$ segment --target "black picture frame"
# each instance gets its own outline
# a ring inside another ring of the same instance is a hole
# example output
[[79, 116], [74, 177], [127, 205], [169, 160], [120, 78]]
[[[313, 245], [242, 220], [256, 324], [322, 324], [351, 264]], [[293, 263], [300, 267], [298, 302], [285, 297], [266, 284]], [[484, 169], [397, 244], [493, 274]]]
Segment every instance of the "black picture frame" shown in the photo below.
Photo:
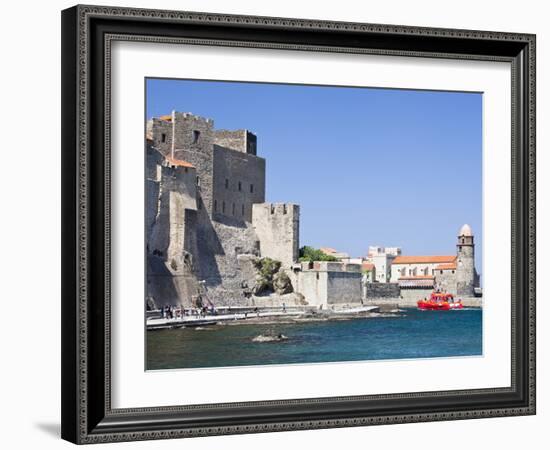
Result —
[[[90, 443], [353, 426], [535, 414], [535, 35], [523, 34], [294, 19], [213, 14], [79, 5], [62, 11], [62, 438], [75, 443]], [[119, 409], [111, 408], [110, 374], [111, 366], [110, 343], [110, 145], [109, 141], [110, 45], [113, 40], [138, 40], [160, 42], [177, 42], [183, 39], [206, 45], [218, 45], [322, 51], [511, 62], [512, 69], [512, 208], [511, 212], [512, 272], [512, 360], [511, 386], [503, 388], [285, 400], [226, 404]]]

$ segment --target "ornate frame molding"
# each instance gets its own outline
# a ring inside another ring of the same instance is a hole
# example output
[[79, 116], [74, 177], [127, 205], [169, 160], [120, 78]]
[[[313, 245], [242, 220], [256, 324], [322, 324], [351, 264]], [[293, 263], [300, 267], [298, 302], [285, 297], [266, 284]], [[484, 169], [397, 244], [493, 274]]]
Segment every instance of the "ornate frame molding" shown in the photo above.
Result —
[[[91, 6], [77, 6], [63, 12], [63, 266], [63, 365], [62, 436], [75, 443], [89, 443], [352, 426], [535, 414], [535, 35], [523, 34], [295, 19]], [[334, 52], [392, 55], [399, 56], [506, 61], [512, 63], [512, 151], [513, 155], [512, 262], [512, 384], [510, 388], [309, 399], [115, 410], [111, 408], [110, 392], [110, 85], [111, 43], [117, 40]], [[316, 405], [315, 418], [288, 416], [287, 420], [237, 420], [244, 408], [277, 409], [281, 418], [284, 407], [311, 408]], [[344, 411], [340, 418], [329, 412], [330, 405], [361, 401], [366, 403], [397, 400], [407, 404], [409, 412], [396, 410], [389, 414], [380, 407], [358, 415]], [[428, 398], [454, 398], [473, 403], [469, 408], [414, 408], [416, 402]], [[208, 424], [209, 410], [240, 410], [232, 424], [213, 418]], [[143, 33], [152, 24], [161, 24], [172, 31], [170, 35]], [[235, 39], [234, 29], [244, 29], [254, 40]], [[185, 35], [188, 26], [199, 36], [173, 36], [179, 29]], [[191, 411], [200, 413], [200, 420], [182, 418]], [[325, 33], [315, 42], [311, 41], [312, 30]], [[103, 148], [100, 158], [92, 150], [100, 143]], [[443, 40], [448, 43], [451, 52], [441, 50]], [[93, 381], [99, 373], [104, 375], [103, 383]], [[479, 406], [476, 396], [490, 399]], [[272, 37], [292, 42], [273, 42], [265, 37]], [[91, 399], [98, 396], [98, 389], [102, 390], [99, 402]], [[101, 279], [100, 293], [94, 281]], [[98, 127], [98, 116], [103, 116], [103, 124]], [[95, 104], [100, 89], [100, 104]], [[497, 396], [509, 399], [496, 402]], [[358, 41], [358, 45], [340, 45]], [[130, 23], [133, 31], [124, 29]]]

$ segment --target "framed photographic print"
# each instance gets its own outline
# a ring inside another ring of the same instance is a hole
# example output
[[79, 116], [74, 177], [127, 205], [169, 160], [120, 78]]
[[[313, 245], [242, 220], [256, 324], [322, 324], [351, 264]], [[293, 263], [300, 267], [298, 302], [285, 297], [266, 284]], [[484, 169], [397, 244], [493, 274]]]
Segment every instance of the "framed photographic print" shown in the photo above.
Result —
[[62, 437], [76, 444], [535, 414], [535, 35], [76, 5], [62, 12], [62, 174], [63, 178]]

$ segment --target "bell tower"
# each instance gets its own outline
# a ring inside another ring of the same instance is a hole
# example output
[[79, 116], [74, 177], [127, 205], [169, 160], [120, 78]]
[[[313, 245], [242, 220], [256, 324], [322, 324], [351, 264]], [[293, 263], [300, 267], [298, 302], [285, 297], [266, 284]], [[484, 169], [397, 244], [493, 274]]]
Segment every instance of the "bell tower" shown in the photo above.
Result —
[[457, 295], [460, 296], [473, 297], [476, 277], [475, 264], [474, 258], [475, 252], [474, 236], [471, 228], [468, 224], [464, 224], [460, 230], [457, 239], [457, 270], [456, 274], [457, 286]]

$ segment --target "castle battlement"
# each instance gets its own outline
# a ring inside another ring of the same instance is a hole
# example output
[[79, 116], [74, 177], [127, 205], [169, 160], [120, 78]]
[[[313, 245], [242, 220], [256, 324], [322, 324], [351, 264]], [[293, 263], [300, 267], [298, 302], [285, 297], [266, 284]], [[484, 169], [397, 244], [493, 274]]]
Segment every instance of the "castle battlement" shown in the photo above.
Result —
[[257, 155], [257, 136], [248, 130], [215, 130], [213, 120], [188, 113], [174, 111], [170, 114], [149, 120], [146, 127], [147, 149], [147, 164], [148, 296], [166, 304], [191, 303], [198, 281], [203, 279], [211, 292], [215, 292], [216, 301], [229, 304], [242, 301], [244, 287], [254, 284], [255, 272], [253, 263], [238, 256], [252, 255], [271, 258], [281, 262], [283, 270], [289, 269], [298, 258], [299, 238], [299, 206], [291, 203], [265, 203], [265, 159]]
[[252, 205], [252, 224], [260, 242], [260, 251], [262, 255], [281, 261], [285, 268], [290, 268], [293, 263], [298, 260], [299, 248], [299, 206], [291, 203], [258, 203]]
[[289, 203], [262, 203], [253, 205], [253, 208], [256, 212], [256, 214], [265, 214], [266, 216], [281, 215], [294, 214], [299, 213], [299, 207], [297, 204]]

